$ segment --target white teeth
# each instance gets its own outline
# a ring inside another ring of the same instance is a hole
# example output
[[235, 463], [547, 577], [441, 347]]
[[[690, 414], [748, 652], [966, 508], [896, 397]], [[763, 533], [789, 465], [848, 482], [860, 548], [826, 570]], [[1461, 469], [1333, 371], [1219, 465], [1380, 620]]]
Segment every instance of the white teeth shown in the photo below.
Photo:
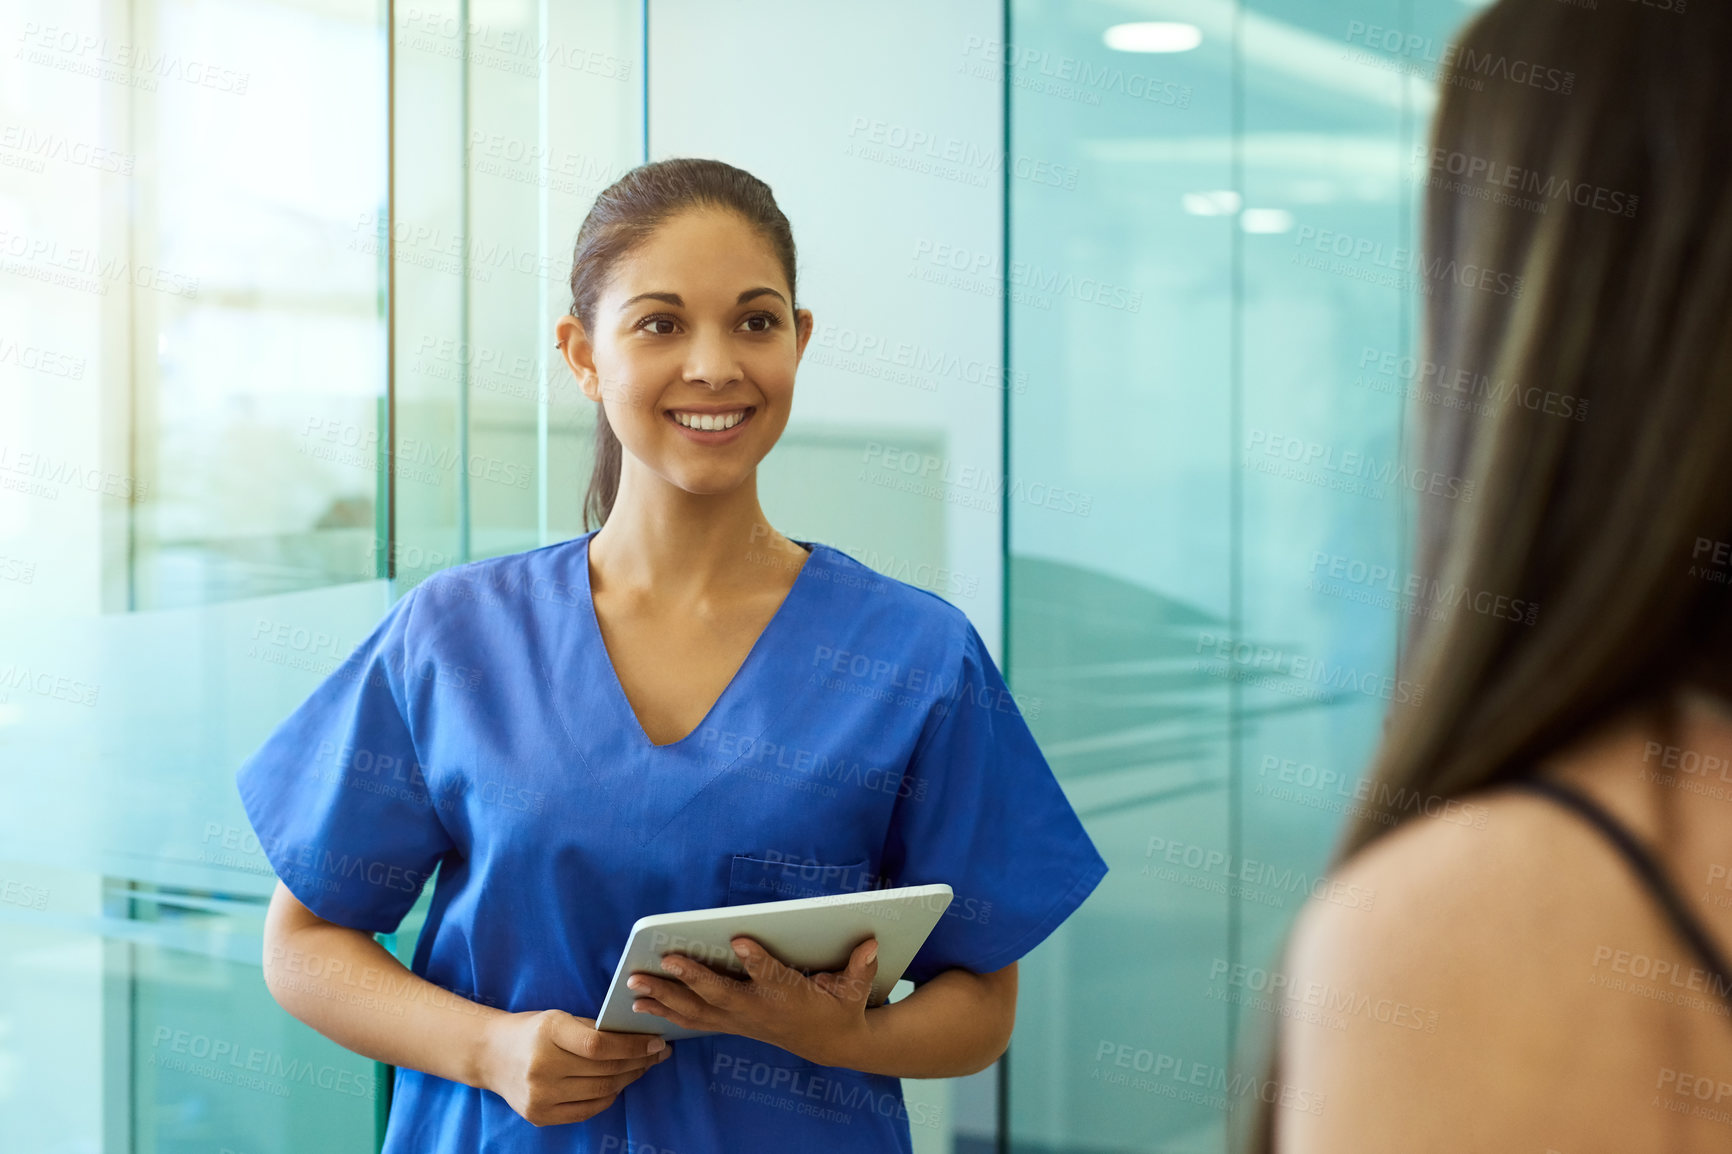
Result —
[[746, 414], [743, 410], [724, 414], [699, 414], [676, 412], [672, 414], [677, 422], [686, 427], [702, 431], [717, 431], [731, 428], [744, 419]]

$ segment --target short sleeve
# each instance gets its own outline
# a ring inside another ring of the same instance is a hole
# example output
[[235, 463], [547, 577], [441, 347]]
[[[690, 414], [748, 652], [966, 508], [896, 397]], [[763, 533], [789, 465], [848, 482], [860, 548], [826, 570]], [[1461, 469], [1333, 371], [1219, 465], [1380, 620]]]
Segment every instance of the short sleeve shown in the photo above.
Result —
[[349, 927], [376, 932], [394, 931], [453, 842], [441, 822], [409, 728], [406, 671], [410, 670], [408, 626], [416, 590], [390, 608], [369, 636], [277, 728], [237, 772], [236, 781], [245, 812], [275, 873], [303, 905], [323, 919]]
[[955, 689], [934, 706], [908, 769], [908, 788], [900, 791], [881, 870], [897, 886], [944, 883], [952, 887], [953, 900], [904, 975], [918, 985], [953, 967], [984, 974], [1010, 965], [1045, 939], [1089, 896], [1108, 869], [1064, 794], [976, 630], [967, 622]]

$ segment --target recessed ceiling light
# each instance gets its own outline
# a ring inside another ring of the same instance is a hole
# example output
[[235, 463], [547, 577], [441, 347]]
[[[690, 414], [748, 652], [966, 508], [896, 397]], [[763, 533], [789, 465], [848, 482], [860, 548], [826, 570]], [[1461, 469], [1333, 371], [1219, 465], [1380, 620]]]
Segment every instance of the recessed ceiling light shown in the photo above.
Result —
[[1200, 29], [1192, 24], [1176, 22], [1135, 22], [1115, 25], [1105, 31], [1103, 39], [1107, 47], [1118, 51], [1156, 53], [1172, 53], [1188, 51], [1197, 48], [1203, 39]]
[[1292, 228], [1294, 219], [1291, 213], [1284, 209], [1250, 208], [1244, 210], [1240, 215], [1240, 222], [1242, 230], [1247, 233], [1266, 234], [1284, 233]]
[[1241, 202], [1239, 194], [1232, 190], [1218, 190], [1199, 193], [1186, 193], [1181, 197], [1182, 206], [1187, 213], [1203, 216], [1231, 215], [1239, 210]]

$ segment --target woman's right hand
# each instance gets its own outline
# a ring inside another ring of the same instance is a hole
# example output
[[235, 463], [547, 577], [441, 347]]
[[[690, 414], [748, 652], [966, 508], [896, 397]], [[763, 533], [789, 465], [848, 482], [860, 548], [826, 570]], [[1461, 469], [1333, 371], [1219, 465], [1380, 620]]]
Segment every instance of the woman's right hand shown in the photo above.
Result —
[[536, 1126], [556, 1125], [588, 1120], [611, 1106], [622, 1089], [673, 1052], [659, 1036], [596, 1031], [593, 1020], [551, 1010], [503, 1014], [489, 1023], [483, 1047], [481, 1074], [484, 1086], [503, 1097], [517, 1113]]

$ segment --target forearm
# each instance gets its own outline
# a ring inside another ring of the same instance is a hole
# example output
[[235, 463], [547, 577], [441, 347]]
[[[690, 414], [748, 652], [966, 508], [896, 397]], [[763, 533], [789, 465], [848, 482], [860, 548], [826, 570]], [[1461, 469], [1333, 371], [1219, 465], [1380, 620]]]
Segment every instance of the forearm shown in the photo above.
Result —
[[990, 1066], [1006, 1049], [1014, 1023], [1016, 980], [1014, 965], [992, 974], [978, 975], [959, 969], [946, 971], [897, 1002], [865, 1010], [863, 1028], [846, 1040], [827, 1064], [896, 1077], [933, 1078], [965, 1076]]
[[349, 1050], [385, 1063], [407, 1067], [472, 1086], [483, 1086], [484, 1044], [489, 1023], [507, 1012], [475, 1003], [429, 982], [407, 969], [368, 933], [315, 919], [302, 908], [280, 911], [274, 902], [265, 940], [264, 977], [273, 996], [287, 1012]]

